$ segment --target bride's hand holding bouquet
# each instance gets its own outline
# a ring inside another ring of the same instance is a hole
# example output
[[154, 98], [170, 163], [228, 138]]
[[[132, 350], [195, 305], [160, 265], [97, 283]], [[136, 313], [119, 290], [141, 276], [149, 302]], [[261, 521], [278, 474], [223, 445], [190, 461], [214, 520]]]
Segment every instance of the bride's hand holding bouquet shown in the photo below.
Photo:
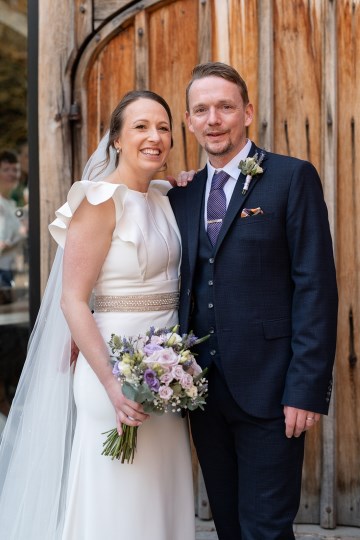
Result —
[[140, 426], [145, 420], [149, 418], [149, 414], [145, 414], [141, 404], [127, 398], [121, 390], [121, 385], [118, 380], [112, 375], [106, 386], [107, 393], [114, 407], [116, 415], [116, 429], [120, 437], [123, 432], [123, 425], [126, 425], [136, 427]]
[[[207, 395], [207, 381], [190, 348], [206, 340], [208, 336], [199, 339], [191, 333], [181, 336], [177, 333], [178, 327], [156, 330], [152, 327], [145, 335], [134, 338], [120, 337], [112, 333], [109, 344], [112, 352], [113, 374], [115, 378], [108, 393], [116, 411], [117, 427], [105, 433], [107, 437], [102, 454], [118, 459], [132, 463], [135, 455], [138, 427], [148, 416], [147, 412], [161, 414], [170, 412], [177, 413], [187, 410], [194, 410], [199, 407], [203, 408]], [[119, 392], [118, 380], [122, 386]]]

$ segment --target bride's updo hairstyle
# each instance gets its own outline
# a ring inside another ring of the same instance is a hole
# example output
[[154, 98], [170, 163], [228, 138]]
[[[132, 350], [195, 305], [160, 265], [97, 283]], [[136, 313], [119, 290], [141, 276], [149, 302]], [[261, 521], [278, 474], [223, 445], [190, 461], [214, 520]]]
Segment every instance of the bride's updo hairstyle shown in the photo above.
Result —
[[[170, 108], [166, 101], [159, 95], [151, 91], [145, 90], [139, 90], [137, 91], [131, 91], [125, 94], [111, 115], [109, 131], [109, 138], [106, 150], [106, 166], [110, 159], [110, 149], [114, 147], [114, 142], [119, 136], [123, 127], [124, 121], [124, 114], [127, 107], [134, 102], [140, 99], [147, 99], [152, 100], [160, 104], [165, 110], [168, 116], [171, 130], [172, 132], [172, 124], [173, 122]], [[119, 154], [116, 154], [115, 167], [117, 167], [119, 160]], [[171, 136], [171, 148], [173, 145], [173, 139]]]

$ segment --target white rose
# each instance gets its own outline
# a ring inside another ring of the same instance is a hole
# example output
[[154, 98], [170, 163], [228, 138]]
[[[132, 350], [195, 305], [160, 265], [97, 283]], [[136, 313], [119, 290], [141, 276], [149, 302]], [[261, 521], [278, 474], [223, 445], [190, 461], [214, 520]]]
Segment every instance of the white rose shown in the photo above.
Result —
[[197, 397], [198, 393], [197, 387], [196, 386], [192, 386], [192, 387], [186, 390], [186, 392], [185, 392], [188, 397], [193, 398]]
[[121, 372], [126, 378], [130, 378], [132, 374], [131, 367], [127, 364], [121, 366]]
[[174, 346], [172, 345], [178, 344], [182, 342], [182, 340], [181, 336], [175, 333], [169, 333], [167, 334], [166, 335], [166, 341], [169, 346]]

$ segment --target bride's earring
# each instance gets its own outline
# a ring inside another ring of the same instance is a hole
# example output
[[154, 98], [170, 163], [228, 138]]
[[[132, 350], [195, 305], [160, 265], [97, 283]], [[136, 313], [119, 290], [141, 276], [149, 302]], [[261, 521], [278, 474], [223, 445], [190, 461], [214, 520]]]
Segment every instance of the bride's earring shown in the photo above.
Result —
[[121, 151], [121, 148], [117, 147], [114, 149], [116, 150], [116, 154], [115, 165], [117, 167], [119, 163]]

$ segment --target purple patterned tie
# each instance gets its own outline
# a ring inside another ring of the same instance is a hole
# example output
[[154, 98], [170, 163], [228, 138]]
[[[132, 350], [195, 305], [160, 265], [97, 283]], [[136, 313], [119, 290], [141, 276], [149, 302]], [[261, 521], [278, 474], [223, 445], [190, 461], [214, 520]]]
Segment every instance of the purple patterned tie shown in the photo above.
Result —
[[209, 195], [207, 205], [207, 233], [212, 245], [215, 245], [226, 211], [226, 199], [223, 187], [229, 178], [229, 174], [228, 174], [222, 170], [215, 173], [212, 179], [211, 189]]

